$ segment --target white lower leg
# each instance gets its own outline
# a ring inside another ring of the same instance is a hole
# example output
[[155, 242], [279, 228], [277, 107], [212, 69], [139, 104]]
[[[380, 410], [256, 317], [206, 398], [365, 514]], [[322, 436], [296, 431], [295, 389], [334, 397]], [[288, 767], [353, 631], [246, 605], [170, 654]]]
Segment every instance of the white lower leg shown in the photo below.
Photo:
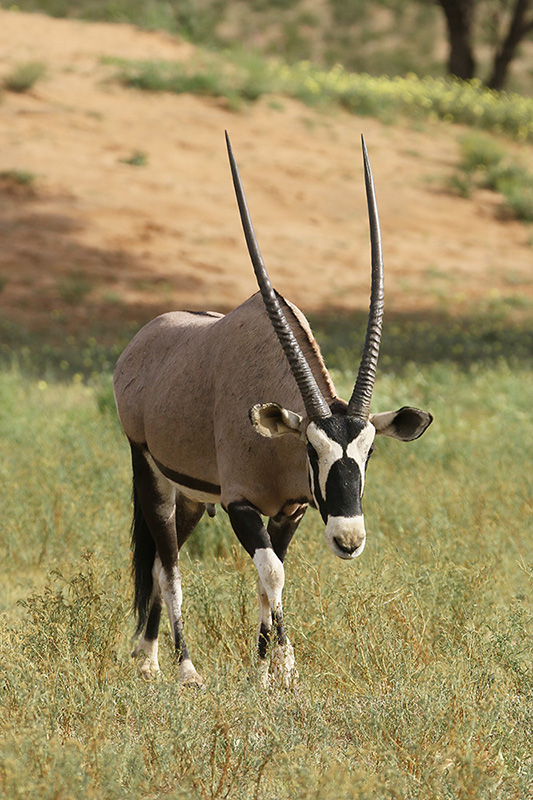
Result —
[[[176, 648], [179, 650], [181, 644], [178, 639], [182, 626], [181, 608], [182, 601], [181, 577], [177, 563], [169, 570], [164, 569], [158, 555], [153, 565], [156, 570], [162, 596], [168, 611], [172, 631]], [[187, 654], [180, 662], [179, 667], [180, 683], [203, 683]]]
[[146, 677], [150, 677], [158, 675], [160, 671], [158, 660], [158, 640], [147, 640], [143, 637], [137, 645], [134, 651], [134, 656], [139, 657], [143, 660], [140, 661], [139, 668], [140, 672]]
[[257, 666], [258, 672], [258, 680], [260, 685], [265, 688], [268, 686], [269, 668], [269, 662], [266, 656], [266, 652], [272, 624], [272, 618], [270, 605], [267, 594], [261, 582], [261, 578], [258, 578], [257, 588], [258, 592], [259, 617], [258, 632], [257, 636], [258, 658]]
[[294, 683], [298, 676], [295, 667], [295, 660], [293, 647], [287, 637], [285, 645], [277, 645], [274, 649], [272, 655], [272, 677], [275, 684], [283, 688], [289, 689]]
[[[145, 633], [135, 648], [132, 655], [135, 657], [142, 657], [139, 668], [142, 674], [146, 677], [151, 677], [159, 674], [160, 670], [158, 660], [158, 637], [151, 639], [146, 638], [146, 629]], [[153, 586], [149, 609], [149, 616], [155, 604], [160, 602], [160, 589], [158, 577], [154, 562], [153, 575]]]
[[257, 570], [260, 582], [263, 589], [271, 611], [281, 610], [281, 604], [282, 592], [284, 584], [284, 571], [283, 564], [271, 548], [260, 548], [255, 551], [253, 560]]
[[179, 665], [179, 677], [180, 683], [202, 686], [204, 682], [203, 678], [198, 674], [190, 658], [184, 658]]
[[[258, 589], [260, 616], [260, 632], [262, 623], [270, 630], [272, 620], [278, 618], [282, 621], [282, 592], [284, 584], [284, 569], [281, 561], [270, 548], [257, 549], [253, 558], [259, 577]], [[283, 645], [277, 644], [272, 654], [272, 677], [277, 684], [287, 688], [292, 684], [295, 663], [294, 654], [292, 646], [287, 638]], [[264, 684], [268, 684], [268, 666], [262, 666], [260, 661], [260, 678]]]

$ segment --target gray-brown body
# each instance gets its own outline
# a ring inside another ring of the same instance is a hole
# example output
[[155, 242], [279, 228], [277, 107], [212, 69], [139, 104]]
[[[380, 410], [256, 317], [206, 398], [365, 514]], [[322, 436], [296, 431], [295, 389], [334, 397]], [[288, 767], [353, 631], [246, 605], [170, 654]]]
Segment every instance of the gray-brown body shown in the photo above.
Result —
[[[126, 434], [132, 443], [145, 446], [154, 459], [169, 470], [190, 477], [193, 483], [207, 483], [220, 487], [220, 494], [180, 485], [180, 490], [196, 501], [221, 502], [225, 507], [234, 500], [246, 498], [266, 516], [275, 516], [288, 501], [305, 502], [310, 496], [304, 441], [288, 436], [268, 439], [258, 436], [249, 419], [249, 411], [254, 404], [272, 402], [306, 416], [302, 398], [267, 314], [261, 296], [257, 293], [225, 316], [213, 313], [171, 312], [158, 317], [142, 328], [120, 357], [115, 372], [114, 387], [119, 416]], [[338, 399], [307, 321], [297, 308], [280, 298], [287, 318], [312, 370], [320, 390], [329, 404]]]
[[235, 534], [254, 562], [258, 575], [259, 624], [258, 631], [258, 664], [260, 683], [269, 684], [269, 646], [273, 632], [277, 643], [271, 652], [271, 676], [277, 684], [290, 687], [296, 674], [293, 650], [283, 625], [282, 596], [286, 550], [310, 502], [317, 507], [325, 525], [324, 537], [334, 553], [341, 559], [354, 559], [362, 553], [367, 539], [361, 502], [365, 473], [376, 433], [409, 442], [421, 436], [432, 420], [430, 413], [409, 407], [371, 415], [370, 406], [380, 344], [383, 309], [383, 264], [376, 202], [368, 155], [362, 143], [371, 236], [372, 268], [371, 299], [365, 341], [356, 381], [349, 403], [339, 399], [306, 319], [300, 311], [273, 290], [257, 244], [233, 152], [227, 138], [229, 159], [243, 228], [260, 291], [225, 316], [214, 313], [175, 312], [162, 315], [142, 328], [120, 357], [113, 377], [118, 414], [131, 446], [133, 477], [133, 504], [132, 547], [138, 633], [144, 632], [133, 654], [144, 656], [142, 669], [147, 675], [158, 672], [158, 632], [163, 601], [168, 609], [182, 683], [202, 682], [191, 661], [183, 634], [181, 578], [178, 567], [179, 551], [207, 508], [212, 513], [212, 503], [220, 502], [227, 512]]

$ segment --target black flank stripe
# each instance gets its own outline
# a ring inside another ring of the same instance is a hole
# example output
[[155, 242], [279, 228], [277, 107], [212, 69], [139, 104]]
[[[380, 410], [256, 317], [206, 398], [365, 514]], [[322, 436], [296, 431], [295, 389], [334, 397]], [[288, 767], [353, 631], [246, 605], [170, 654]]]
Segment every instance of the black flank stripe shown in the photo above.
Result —
[[172, 481], [182, 486], [198, 491], [214, 495], [221, 495], [221, 486], [177, 472], [163, 465], [155, 458], [151, 456], [154, 462], [163, 475]]

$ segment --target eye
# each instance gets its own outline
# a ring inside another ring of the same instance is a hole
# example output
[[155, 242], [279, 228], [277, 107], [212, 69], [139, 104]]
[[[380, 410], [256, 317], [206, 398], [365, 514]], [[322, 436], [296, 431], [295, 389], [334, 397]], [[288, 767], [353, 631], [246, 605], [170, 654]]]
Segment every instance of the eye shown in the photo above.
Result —
[[368, 464], [368, 462], [371, 456], [374, 451], [374, 445], [371, 445], [371, 446], [368, 452], [366, 460], [366, 464]]

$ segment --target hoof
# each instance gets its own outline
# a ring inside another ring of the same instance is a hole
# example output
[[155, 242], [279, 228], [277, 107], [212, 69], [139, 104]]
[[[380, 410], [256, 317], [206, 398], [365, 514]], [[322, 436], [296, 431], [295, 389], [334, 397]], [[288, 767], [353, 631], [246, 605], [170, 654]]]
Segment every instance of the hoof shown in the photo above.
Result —
[[254, 676], [256, 684], [261, 689], [268, 689], [270, 684], [269, 663], [267, 659], [258, 659], [256, 667]]
[[152, 680], [157, 679], [161, 677], [161, 672], [158, 663], [146, 658], [140, 662], [138, 667], [139, 673], [144, 679], [148, 680]]
[[288, 642], [283, 646], [276, 646], [272, 652], [271, 660], [258, 658], [254, 669], [251, 673], [259, 689], [281, 689], [290, 690], [295, 689], [298, 684], [298, 672], [295, 666], [294, 652], [291, 644]]
[[161, 674], [158, 662], [157, 653], [157, 642], [149, 642], [142, 640], [132, 652], [132, 658], [137, 659], [139, 672], [142, 677], [149, 680], [159, 677]]
[[295, 661], [293, 648], [289, 641], [285, 646], [276, 646], [273, 651], [272, 655], [271, 668], [272, 681], [275, 687], [288, 690], [296, 687], [298, 680], [298, 673], [295, 667]]
[[197, 672], [189, 658], [184, 660], [183, 660], [179, 666], [179, 680], [181, 685], [200, 689], [205, 689], [205, 683], [202, 677]]

